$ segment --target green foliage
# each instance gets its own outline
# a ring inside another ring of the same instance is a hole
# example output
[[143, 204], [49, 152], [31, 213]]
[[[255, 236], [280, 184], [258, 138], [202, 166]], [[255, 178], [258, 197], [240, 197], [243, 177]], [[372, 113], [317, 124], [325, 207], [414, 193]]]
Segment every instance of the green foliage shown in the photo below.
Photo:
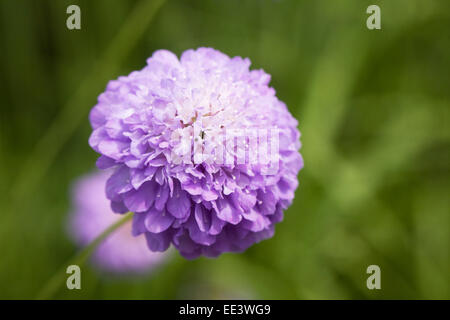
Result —
[[[263, 68], [272, 75], [272, 85], [300, 123], [305, 167], [299, 174], [300, 184], [293, 206], [286, 212], [285, 220], [277, 226], [275, 237], [256, 245], [242, 254], [226, 254], [217, 259], [184, 260], [174, 251], [171, 260], [147, 277], [111, 277], [89, 267], [83, 268], [81, 291], [60, 290], [55, 298], [113, 298], [134, 299], [199, 298], [346, 299], [411, 298], [415, 299], [450, 298], [449, 166], [450, 48], [450, 6], [448, 1], [423, 1], [419, 0], [375, 1], [381, 8], [382, 29], [371, 31], [366, 28], [366, 8], [374, 1], [226, 0], [109, 1], [105, 0], [23, 1], [5, 0], [0, 2], [1, 28], [0, 90], [2, 101], [0, 112], [0, 253], [0, 298], [33, 298], [45, 284], [78, 249], [68, 240], [66, 220], [70, 205], [70, 190], [73, 180], [94, 168], [96, 155], [87, 144], [90, 131], [87, 115], [108, 80], [141, 68], [154, 50], [164, 48], [179, 54], [190, 47], [211, 46], [228, 54], [250, 57], [254, 68]], [[77, 3], [82, 9], [81, 30], [66, 29], [66, 6]], [[366, 267], [372, 264], [381, 266], [381, 290], [367, 290], [366, 285]]]

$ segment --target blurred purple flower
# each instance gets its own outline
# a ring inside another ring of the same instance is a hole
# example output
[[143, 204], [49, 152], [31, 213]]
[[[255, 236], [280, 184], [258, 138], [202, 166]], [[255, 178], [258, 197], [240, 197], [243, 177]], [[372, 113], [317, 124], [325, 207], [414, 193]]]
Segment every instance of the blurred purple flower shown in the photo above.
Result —
[[[283, 102], [277, 99], [274, 89], [268, 86], [271, 77], [262, 70], [249, 70], [250, 60], [239, 57], [232, 58], [211, 48], [184, 51], [180, 59], [167, 50], [156, 51], [143, 69], [109, 82], [105, 92], [99, 96], [97, 105], [91, 110], [90, 119], [93, 130], [89, 142], [92, 148], [101, 155], [97, 162], [99, 169], [116, 168], [106, 185], [106, 192], [114, 211], [120, 213], [135, 212], [133, 220], [133, 235], [144, 234], [151, 251], [164, 251], [172, 244], [188, 259], [202, 255], [214, 257], [224, 252], [241, 252], [256, 242], [273, 236], [275, 224], [283, 219], [283, 212], [291, 203], [298, 185], [297, 174], [304, 164], [299, 152], [300, 144], [297, 123]], [[238, 140], [240, 134], [244, 139]]]
[[[110, 172], [98, 172], [84, 177], [76, 182], [73, 192], [73, 196], [74, 208], [70, 215], [69, 228], [72, 238], [81, 246], [86, 246], [122, 216], [113, 213], [110, 207], [110, 203], [105, 194], [105, 184], [111, 173]], [[164, 260], [167, 254], [163, 253], [155, 253], [148, 250], [144, 236], [134, 237], [131, 233], [131, 222], [128, 222], [115, 231], [100, 244], [93, 255], [93, 258], [96, 265], [105, 270], [116, 273], [125, 272], [144, 272], [149, 271], [155, 266]]]

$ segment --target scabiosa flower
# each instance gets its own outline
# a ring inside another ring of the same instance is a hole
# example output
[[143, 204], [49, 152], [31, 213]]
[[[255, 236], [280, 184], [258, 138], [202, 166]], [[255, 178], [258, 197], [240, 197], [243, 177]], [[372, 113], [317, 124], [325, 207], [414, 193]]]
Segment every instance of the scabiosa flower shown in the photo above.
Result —
[[89, 142], [92, 148], [101, 154], [96, 165], [101, 169], [115, 167], [115, 172], [107, 181], [106, 192], [114, 211], [120, 213], [135, 212], [133, 219], [133, 235], [145, 234], [149, 248], [153, 251], [164, 251], [172, 244], [188, 259], [202, 255], [214, 257], [226, 252], [241, 252], [256, 242], [273, 236], [275, 224], [283, 219], [283, 212], [291, 203], [298, 185], [297, 174], [304, 164], [299, 152], [300, 144], [297, 123], [283, 102], [277, 99], [274, 89], [268, 86], [271, 77], [262, 70], [249, 70], [250, 60], [239, 57], [232, 58], [210, 47], [185, 51], [179, 60], [171, 51], [156, 50], [143, 69], [109, 82], [105, 92], [99, 96], [97, 105], [91, 110], [90, 119], [93, 130]]
[[[69, 230], [71, 235], [78, 244], [82, 246], [89, 244], [107, 228], [121, 217], [117, 215], [114, 215], [110, 207], [110, 203], [105, 194], [105, 184], [111, 173], [106, 172], [97, 172], [87, 176], [77, 181], [73, 190], [73, 197], [74, 207], [71, 213], [69, 223]], [[137, 237], [133, 237], [131, 233], [132, 226], [131, 222], [125, 224], [115, 231], [98, 246], [93, 256], [94, 261], [96, 265], [105, 270], [116, 273], [127, 272], [136, 272], [140, 273], [152, 270], [157, 265], [166, 259], [166, 253], [152, 252], [148, 250], [144, 236]]]

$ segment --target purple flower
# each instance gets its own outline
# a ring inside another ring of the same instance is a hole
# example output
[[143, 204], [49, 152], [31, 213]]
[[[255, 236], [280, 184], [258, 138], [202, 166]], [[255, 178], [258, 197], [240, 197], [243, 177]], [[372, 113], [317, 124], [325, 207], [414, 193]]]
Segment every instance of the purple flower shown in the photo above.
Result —
[[[105, 184], [110, 174], [107, 172], [99, 172], [94, 174], [84, 177], [77, 182], [73, 191], [74, 208], [70, 216], [69, 230], [73, 238], [79, 245], [84, 246], [90, 243], [106, 229], [121, 217], [112, 213], [109, 200], [105, 197]], [[150, 270], [165, 259], [166, 254], [162, 253], [155, 253], [148, 250], [144, 236], [134, 237], [131, 234], [132, 223], [130, 222], [122, 226], [102, 242], [96, 250], [93, 256], [94, 262], [100, 267], [108, 271], [115, 272], [144, 272]]]
[[133, 235], [145, 234], [148, 246], [153, 251], [164, 251], [172, 244], [188, 259], [202, 255], [214, 257], [224, 252], [241, 252], [256, 242], [273, 236], [275, 224], [282, 220], [284, 211], [291, 203], [298, 185], [297, 174], [304, 164], [299, 152], [300, 144], [297, 123], [283, 102], [277, 99], [274, 89], [268, 86], [271, 77], [262, 70], [249, 70], [250, 60], [239, 57], [232, 58], [211, 48], [184, 51], [180, 59], [167, 50], [156, 51], [143, 69], [109, 82], [105, 92], [99, 96], [97, 105], [91, 110], [90, 119], [93, 129], [89, 142], [92, 148], [101, 154], [96, 165], [101, 169], [116, 168], [106, 185], [107, 196], [114, 211], [120, 213], [135, 212], [133, 220]]

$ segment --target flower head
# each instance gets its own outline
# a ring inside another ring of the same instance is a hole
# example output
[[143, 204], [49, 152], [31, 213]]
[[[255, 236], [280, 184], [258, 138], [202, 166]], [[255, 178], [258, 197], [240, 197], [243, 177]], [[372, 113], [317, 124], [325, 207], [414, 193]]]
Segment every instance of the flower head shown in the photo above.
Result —
[[[105, 195], [105, 184], [110, 174], [107, 172], [98, 172], [82, 178], [76, 184], [73, 191], [73, 197], [74, 207], [70, 216], [69, 227], [71, 235], [80, 246], [84, 246], [90, 243], [106, 229], [121, 217], [112, 213], [109, 201]], [[163, 261], [166, 257], [166, 253], [156, 253], [149, 251], [146, 244], [145, 237], [133, 237], [131, 234], [131, 221], [118, 229], [102, 242], [96, 250], [93, 257], [95, 264], [101, 268], [111, 272], [143, 272], [148, 271]]]
[[113, 167], [115, 171], [106, 184], [107, 196], [115, 213], [136, 212], [133, 221], [133, 235], [145, 234], [149, 248], [153, 251], [165, 251], [172, 243], [187, 259], [202, 255], [213, 257], [225, 252], [243, 251], [254, 243], [272, 236], [275, 224], [283, 219], [283, 212], [291, 203], [298, 184], [297, 175], [303, 164], [299, 151], [300, 145], [296, 119], [292, 117], [284, 103], [277, 99], [274, 89], [268, 86], [271, 77], [262, 70], [249, 70], [250, 60], [237, 57], [231, 58], [211, 47], [185, 51], [179, 60], [172, 52], [164, 50], [156, 51], [143, 69], [109, 82], [106, 91], [100, 95], [97, 104], [89, 114], [93, 132], [89, 141], [92, 148], [101, 154], [96, 166], [103, 169]]

